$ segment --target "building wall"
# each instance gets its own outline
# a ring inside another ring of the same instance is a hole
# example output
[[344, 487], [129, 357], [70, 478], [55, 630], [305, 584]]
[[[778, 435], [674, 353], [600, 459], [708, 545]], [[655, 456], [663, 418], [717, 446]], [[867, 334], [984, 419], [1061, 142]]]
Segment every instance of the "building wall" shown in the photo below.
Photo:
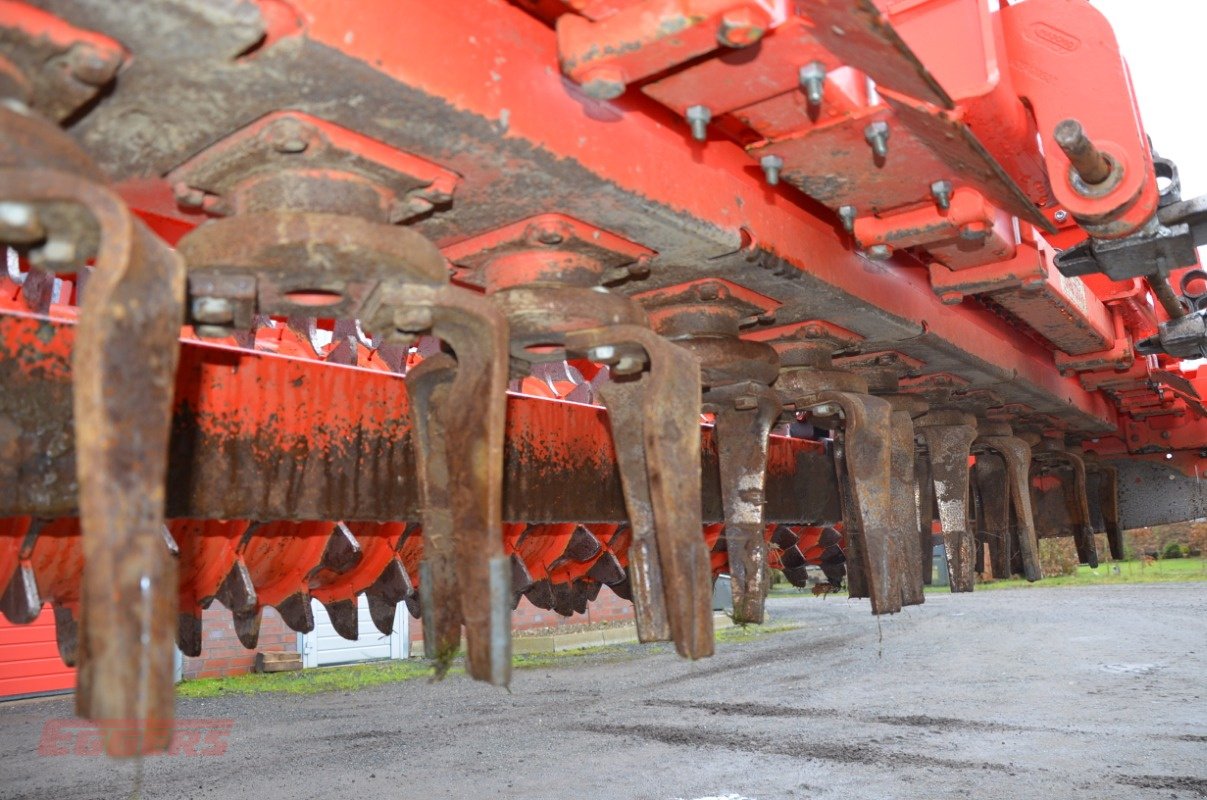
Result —
[[256, 651], [245, 649], [235, 634], [230, 612], [216, 600], [202, 615], [202, 654], [195, 658], [187, 657], [183, 658], [183, 677], [187, 679], [243, 674], [251, 671], [257, 651], [272, 652], [297, 652], [297, 634], [287, 627], [273, 608], [265, 608], [262, 617], [259, 640]]
[[[216, 601], [202, 615], [203, 636], [202, 653], [198, 658], [183, 658], [183, 677], [189, 679], [244, 674], [252, 670], [256, 650], [246, 650], [236, 637], [229, 611]], [[634, 614], [632, 602], [619, 598], [606, 586], [589, 606], [586, 613], [564, 618], [552, 611], [537, 608], [524, 597], [512, 615], [514, 630], [554, 629], [583, 624], [632, 621]], [[263, 613], [260, 636], [257, 650], [269, 652], [297, 652], [297, 634], [286, 626], [274, 609], [266, 608]], [[413, 654], [422, 656], [422, 623], [412, 618], [410, 628]], [[397, 613], [407, 613], [404, 605], [400, 605]]]

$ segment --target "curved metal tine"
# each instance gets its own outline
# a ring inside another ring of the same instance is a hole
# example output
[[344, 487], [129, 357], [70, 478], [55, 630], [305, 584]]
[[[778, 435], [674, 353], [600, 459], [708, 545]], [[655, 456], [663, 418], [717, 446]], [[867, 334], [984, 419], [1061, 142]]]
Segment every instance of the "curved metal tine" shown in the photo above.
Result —
[[1005, 462], [1007, 482], [1009, 486], [1011, 504], [1017, 529], [1017, 540], [1022, 562], [1024, 575], [1028, 581], [1034, 582], [1042, 577], [1030, 483], [1030, 467], [1032, 456], [1032, 447], [1024, 440], [1018, 437], [995, 436], [982, 438], [978, 441], [998, 454]]
[[447, 285], [434, 297], [432, 333], [452, 347], [456, 360], [456, 372], [446, 400], [433, 409], [442, 426], [449, 482], [447, 489], [450, 508], [461, 615], [466, 631], [466, 668], [472, 678], [506, 686], [511, 673], [511, 563], [504, 551], [502, 524], [503, 459], [508, 373], [508, 325], [493, 303], [473, 292]]
[[867, 395], [834, 391], [818, 392], [817, 403], [835, 403], [843, 411], [843, 460], [851, 496], [851, 508], [861, 533], [861, 559], [874, 614], [895, 613], [901, 609], [901, 588], [898, 580], [900, 559], [892, 531], [894, 522], [892, 483], [892, 432], [891, 407], [887, 401]]
[[1010, 578], [1012, 574], [1012, 556], [1010, 491], [1005, 460], [996, 453], [988, 452], [978, 454], [974, 470], [974, 474], [981, 501], [980, 523], [989, 547], [992, 577], [1001, 580]]
[[902, 605], [921, 605], [924, 601], [921, 561], [921, 548], [916, 532], [917, 520], [915, 502], [914, 428], [910, 414], [905, 411], [893, 411], [891, 415], [892, 451], [891, 455], [892, 471], [891, 495], [892, 505], [892, 530], [895, 559], [894, 568], [900, 588]]
[[423, 544], [423, 559], [420, 566], [420, 585], [425, 657], [434, 662], [437, 678], [445, 674], [460, 645], [462, 619], [457, 581], [454, 529], [451, 508], [447, 439], [443, 418], [435, 412], [449, 403], [449, 388], [455, 376], [456, 362], [448, 354], [435, 354], [410, 370], [405, 379], [412, 408], [417, 475], [422, 503], [421, 513]]
[[933, 546], [934, 496], [934, 488], [927, 457], [915, 449], [915, 504], [917, 516], [917, 532], [923, 584], [931, 586], [933, 579]]
[[163, 536], [166, 469], [181, 321], [184, 309], [184, 265], [180, 258], [131, 214], [114, 192], [77, 175], [49, 169], [2, 169], [0, 183], [6, 199], [29, 202], [60, 201], [79, 203], [90, 211], [100, 227], [100, 245], [81, 311], [73, 357], [73, 392], [80, 512], [85, 561], [81, 607], [77, 711], [96, 720], [120, 720], [119, 726], [101, 730], [107, 753], [119, 757], [165, 750], [172, 736], [175, 637], [177, 621], [176, 563], [165, 546]]
[[1065, 492], [1066, 503], [1070, 519], [1073, 525], [1074, 536], [1080, 560], [1095, 569], [1099, 563], [1095, 538], [1092, 526], [1087, 493], [1086, 470], [1084, 462], [1080, 456], [1069, 452], [1061, 452], [1058, 457], [1070, 465], [1072, 472], [1072, 481], [1062, 481]]
[[742, 396], [755, 396], [754, 408], [736, 408], [733, 397], [718, 398], [715, 427], [722, 499], [725, 521], [725, 536], [733, 598], [733, 621], [738, 624], [763, 623], [765, 614], [765, 602], [770, 576], [767, 566], [767, 545], [764, 533], [764, 495], [770, 428], [781, 412], [781, 404], [777, 395], [767, 386], [753, 385], [743, 388]]
[[1123, 534], [1120, 522], [1118, 500], [1118, 469], [1110, 465], [1099, 463], [1094, 465], [1099, 475], [1098, 491], [1097, 497], [1106, 532], [1111, 558], [1115, 560], [1121, 560], [1125, 558]]
[[932, 478], [949, 567], [951, 592], [972, 592], [975, 583], [974, 560], [974, 535], [968, 524], [969, 471], [968, 464], [972, 443], [976, 436], [975, 425], [928, 425], [919, 427], [926, 443]]
[[[571, 333], [566, 339], [566, 351], [583, 354], [598, 346], [638, 346], [648, 355], [648, 370], [634, 376], [613, 376], [613, 382], [599, 387], [608, 410], [622, 474], [622, 484], [633, 530], [630, 564], [635, 567], [634, 555], [646, 560], [647, 585], [640, 578], [633, 583], [634, 600], [640, 592], [646, 594], [645, 624], [661, 635], [657, 604], [664, 604], [669, 633], [680, 655], [690, 658], [707, 657], [714, 651], [711, 572], [702, 530], [699, 407], [701, 391], [698, 361], [689, 353], [645, 328], [628, 324]], [[651, 572], [651, 548], [641, 542], [656, 541], [656, 561], [662, 575], [659, 583]], [[641, 447], [634, 442], [633, 430], [641, 431]]]
[[833, 453], [845, 543], [847, 589], [849, 598], [869, 598], [867, 579], [864, 567], [864, 557], [862, 545], [862, 533], [846, 463], [844, 432], [840, 429], [834, 432]]

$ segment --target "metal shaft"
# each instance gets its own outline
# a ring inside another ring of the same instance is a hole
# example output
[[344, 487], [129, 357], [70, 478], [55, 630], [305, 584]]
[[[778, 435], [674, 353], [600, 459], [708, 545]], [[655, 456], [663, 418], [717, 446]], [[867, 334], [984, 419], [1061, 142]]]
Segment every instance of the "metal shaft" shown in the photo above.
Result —
[[1075, 171], [1086, 184], [1093, 185], [1099, 184], [1106, 180], [1111, 172], [1111, 163], [1107, 158], [1091, 141], [1086, 134], [1080, 122], [1075, 119], [1066, 119], [1057, 125], [1054, 132], [1054, 139], [1069, 159]]

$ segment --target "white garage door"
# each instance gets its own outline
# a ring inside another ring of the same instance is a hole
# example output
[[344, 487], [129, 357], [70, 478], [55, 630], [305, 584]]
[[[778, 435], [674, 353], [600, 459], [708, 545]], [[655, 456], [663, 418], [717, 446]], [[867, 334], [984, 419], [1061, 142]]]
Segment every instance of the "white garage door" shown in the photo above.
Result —
[[362, 594], [358, 599], [359, 633], [357, 642], [342, 638], [333, 628], [325, 608], [316, 600], [312, 601], [315, 628], [311, 633], [301, 635], [299, 645], [303, 658], [303, 667], [311, 667], [359, 662], [380, 659], [401, 659], [409, 656], [409, 617], [404, 606], [396, 612], [394, 632], [389, 636], [384, 636], [372, 622], [366, 597]]

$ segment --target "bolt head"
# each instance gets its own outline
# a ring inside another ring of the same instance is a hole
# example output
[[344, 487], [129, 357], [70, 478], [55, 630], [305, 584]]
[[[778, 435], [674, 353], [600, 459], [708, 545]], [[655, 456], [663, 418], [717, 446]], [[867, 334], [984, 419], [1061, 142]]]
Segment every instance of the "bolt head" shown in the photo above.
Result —
[[0, 240], [12, 244], [27, 244], [38, 241], [44, 237], [45, 233], [38, 216], [36, 209], [30, 204], [17, 202], [0, 202]]
[[749, 8], [737, 8], [723, 14], [719, 23], [717, 33], [717, 41], [723, 46], [733, 48], [740, 48], [747, 47], [756, 43], [762, 38], [766, 30], [764, 21], [759, 14]]
[[1069, 217], [1068, 211], [1062, 209], [1055, 212], [1054, 217], [1055, 221], [1059, 223], [1064, 223]]
[[[202, 325], [228, 326], [234, 323], [234, 305], [228, 298], [203, 296], [193, 298], [191, 305], [191, 315], [193, 322]], [[222, 332], [219, 336], [228, 335]]]
[[616, 375], [620, 376], [637, 374], [643, 370], [646, 362], [640, 357], [636, 355], [625, 355], [620, 358], [615, 365], [611, 367], [611, 372]]
[[587, 356], [589, 360], [599, 363], [607, 363], [616, 359], [616, 350], [614, 346], [606, 345], [592, 348], [588, 351]]
[[886, 260], [892, 256], [892, 249], [887, 245], [881, 244], [877, 244], [869, 247], [866, 253], [867, 257], [873, 260]]
[[624, 77], [619, 69], [608, 67], [599, 67], [586, 72], [580, 84], [583, 92], [588, 96], [598, 100], [609, 100], [617, 98], [625, 92], [626, 86]]
[[115, 75], [122, 59], [119, 53], [105, 54], [92, 44], [85, 42], [78, 42], [71, 47], [68, 56], [68, 64], [73, 76], [83, 83], [99, 87], [109, 82]]
[[735, 410], [752, 410], [758, 407], [758, 399], [751, 396], [742, 396], [734, 399], [734, 406]]
[[708, 282], [700, 284], [696, 287], [696, 293], [698, 298], [703, 301], [715, 301], [720, 295], [720, 287], [717, 283]]
[[309, 126], [292, 117], [284, 117], [274, 121], [265, 128], [261, 135], [268, 144], [277, 152], [283, 154], [298, 154], [307, 150], [310, 143], [309, 139], [314, 132]]
[[824, 404], [815, 407], [812, 409], [812, 413], [817, 416], [831, 416], [836, 415], [839, 411], [838, 407], [832, 404]]
[[177, 203], [182, 207], [187, 208], [201, 208], [205, 200], [205, 192], [200, 189], [192, 187], [185, 182], [180, 181], [173, 184], [173, 193]]
[[41, 247], [31, 254], [31, 260], [42, 269], [53, 272], [73, 271], [79, 266], [77, 256], [76, 246], [74, 242], [66, 239], [50, 239]]

